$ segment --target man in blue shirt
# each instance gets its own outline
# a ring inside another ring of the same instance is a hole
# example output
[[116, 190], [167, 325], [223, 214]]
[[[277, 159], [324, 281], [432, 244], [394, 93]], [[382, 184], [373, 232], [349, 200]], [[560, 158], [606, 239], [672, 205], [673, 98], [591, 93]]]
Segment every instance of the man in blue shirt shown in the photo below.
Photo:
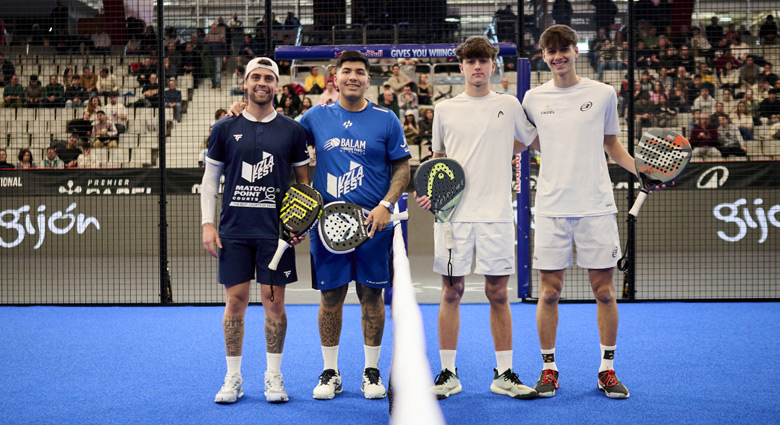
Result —
[[371, 103], [363, 96], [370, 83], [368, 59], [357, 51], [344, 51], [338, 60], [335, 80], [341, 95], [338, 102], [314, 107], [302, 116], [301, 123], [307, 131], [309, 143], [315, 146], [317, 164], [313, 185], [322, 195], [326, 203], [338, 200], [355, 203], [370, 211], [365, 223], [372, 223], [371, 239], [351, 253], [340, 255], [332, 254], [325, 249], [319, 238], [313, 235], [311, 241], [313, 287], [321, 291], [319, 325], [324, 363], [324, 370], [313, 393], [315, 399], [332, 399], [341, 389], [341, 379], [337, 362], [343, 306], [350, 282], [355, 280], [357, 293], [361, 304], [365, 357], [362, 391], [365, 397], [371, 399], [384, 398], [387, 393], [381, 381], [378, 366], [385, 316], [381, 289], [391, 286], [389, 270], [392, 244], [392, 226], [388, 227], [392, 207], [406, 188], [410, 178], [409, 151], [400, 122], [392, 112]]
[[178, 122], [180, 122], [180, 117], [182, 102], [182, 96], [180, 91], [176, 87], [176, 82], [174, 78], [170, 78], [168, 82], [168, 90], [165, 91], [164, 96], [165, 103], [167, 107], [174, 109], [174, 119]]
[[[276, 113], [272, 102], [278, 87], [279, 73], [277, 64], [268, 58], [257, 58], [248, 63], [245, 75], [245, 95], [249, 104], [241, 116], [224, 118], [213, 124], [201, 190], [201, 203], [203, 230], [203, 245], [208, 253], [219, 260], [218, 279], [225, 286], [226, 306], [223, 321], [228, 371], [221, 389], [214, 400], [219, 403], [233, 403], [243, 395], [240, 369], [244, 328], [244, 318], [250, 295], [250, 282], [254, 277], [261, 286], [261, 296], [265, 314], [265, 329], [267, 349], [267, 369], [265, 373], [265, 397], [270, 402], [284, 402], [288, 400], [280, 369], [287, 322], [284, 305], [285, 285], [297, 281], [294, 250], [290, 249], [285, 252], [276, 271], [271, 271], [268, 266], [275, 252], [278, 238], [278, 206], [289, 187], [289, 177], [292, 170], [298, 183], [308, 183], [308, 155], [305, 130], [294, 120]], [[225, 176], [219, 231], [213, 226], [220, 178], [224, 171]]]

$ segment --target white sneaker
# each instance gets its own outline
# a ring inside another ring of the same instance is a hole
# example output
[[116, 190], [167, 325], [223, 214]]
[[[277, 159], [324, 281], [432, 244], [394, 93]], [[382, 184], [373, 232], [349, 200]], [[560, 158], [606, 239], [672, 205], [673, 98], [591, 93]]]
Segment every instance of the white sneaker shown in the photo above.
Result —
[[288, 401], [289, 398], [284, 386], [281, 373], [277, 372], [265, 371], [264, 377], [265, 379], [265, 390], [264, 394], [268, 402], [273, 403], [279, 403]]
[[445, 368], [436, 376], [434, 384], [431, 388], [431, 392], [436, 395], [439, 400], [444, 399], [450, 396], [450, 395], [459, 393], [462, 389], [457, 373], [457, 367], [454, 373], [451, 371]]
[[222, 387], [215, 397], [215, 403], [225, 403], [227, 404], [236, 402], [238, 398], [242, 397], [244, 395], [242, 389], [242, 378], [240, 373], [227, 374], [224, 380]]
[[513, 398], [524, 399], [531, 399], [537, 397], [537, 392], [533, 389], [523, 384], [511, 368], [499, 375], [497, 369], [494, 369], [494, 379], [490, 388], [493, 393], [509, 396]]
[[375, 368], [365, 368], [363, 375], [363, 382], [360, 390], [364, 392], [364, 397], [367, 399], [380, 399], [386, 397], [386, 390], [382, 383], [379, 370]]
[[333, 399], [337, 393], [342, 392], [342, 386], [341, 377], [339, 371], [331, 369], [328, 369], [323, 371], [319, 378], [319, 382], [313, 391], [313, 398], [323, 400]]

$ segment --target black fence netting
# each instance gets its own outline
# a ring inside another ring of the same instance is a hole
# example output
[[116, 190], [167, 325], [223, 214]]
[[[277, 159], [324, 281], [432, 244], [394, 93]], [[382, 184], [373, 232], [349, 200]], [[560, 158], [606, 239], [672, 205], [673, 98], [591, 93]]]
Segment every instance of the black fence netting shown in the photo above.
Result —
[[[111, 304], [220, 303], [224, 296], [217, 279], [217, 263], [206, 255], [201, 242], [200, 184], [211, 125], [243, 97], [243, 67], [255, 56], [277, 57], [281, 70], [276, 112], [298, 119], [313, 105], [337, 101], [339, 95], [328, 86], [336, 58], [306, 53], [324, 47], [359, 45], [371, 58], [369, 100], [393, 110], [406, 125], [413, 167], [431, 156], [429, 127], [436, 103], [464, 92], [464, 81], [451, 47], [473, 35], [486, 35], [493, 43], [513, 43], [518, 49], [503, 50], [491, 82], [495, 91], [517, 95], [520, 80], [535, 88], [553, 78], [538, 44], [542, 32], [553, 24], [569, 24], [578, 33], [577, 75], [611, 85], [617, 93], [621, 143], [632, 153], [638, 139], [648, 127], [671, 128], [691, 140], [694, 158], [675, 186], [650, 197], [636, 223], [627, 223], [627, 212], [640, 187], [618, 165], [610, 164], [622, 243], [629, 242], [633, 267], [614, 276], [623, 299], [778, 299], [777, 259], [780, 246], [780, 88], [777, 74], [780, 63], [776, 1], [664, 1], [563, 0], [501, 3], [492, 1], [206, 1], [190, 0], [163, 2], [10, 0], [0, 3], [0, 256], [0, 304]], [[564, 299], [591, 299], [586, 270], [569, 269]], [[536, 174], [542, 154], [531, 153], [531, 207]], [[427, 223], [409, 223], [414, 234], [432, 234]], [[428, 271], [431, 253], [411, 251], [413, 268], [418, 253]], [[518, 70], [518, 57], [530, 62], [530, 73]], [[274, 54], [280, 48], [289, 53], [282, 58]], [[538, 295], [532, 283], [531, 299]]]

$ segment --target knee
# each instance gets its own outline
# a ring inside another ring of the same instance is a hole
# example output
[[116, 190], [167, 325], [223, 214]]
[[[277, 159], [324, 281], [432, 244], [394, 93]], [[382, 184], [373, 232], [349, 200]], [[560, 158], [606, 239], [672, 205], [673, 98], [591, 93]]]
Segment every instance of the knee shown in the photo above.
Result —
[[487, 286], [485, 289], [485, 293], [491, 305], [502, 305], [508, 303], [508, 292], [506, 286]]
[[383, 289], [379, 288], [373, 288], [358, 284], [356, 288], [357, 295], [361, 304], [368, 305], [374, 305], [382, 302], [382, 293]]
[[442, 297], [442, 302], [446, 304], [459, 304], [462, 298], [464, 291], [464, 284], [455, 283], [453, 286], [445, 285], [443, 290]]
[[558, 303], [560, 296], [560, 289], [553, 287], [541, 287], [540, 290], [539, 299], [546, 304], [554, 304]]
[[600, 285], [593, 290], [596, 301], [600, 303], [611, 303], [615, 301], [615, 293], [614, 288], [611, 283], [608, 284]]
[[233, 316], [239, 315], [243, 315], [245, 311], [248, 304], [248, 298], [241, 295], [232, 294], [227, 297], [226, 303], [226, 307], [227, 313]]

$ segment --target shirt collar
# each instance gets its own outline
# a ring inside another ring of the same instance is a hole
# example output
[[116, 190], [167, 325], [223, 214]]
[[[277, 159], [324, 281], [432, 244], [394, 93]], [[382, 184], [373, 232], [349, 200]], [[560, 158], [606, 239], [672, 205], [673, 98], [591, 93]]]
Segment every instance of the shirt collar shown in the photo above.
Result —
[[[267, 123], [275, 119], [278, 113], [274, 110], [271, 114], [268, 115], [260, 121], [259, 122], [266, 123]], [[256, 118], [250, 114], [245, 109], [242, 113], [242, 116], [248, 120], [252, 122], [258, 122]]]

